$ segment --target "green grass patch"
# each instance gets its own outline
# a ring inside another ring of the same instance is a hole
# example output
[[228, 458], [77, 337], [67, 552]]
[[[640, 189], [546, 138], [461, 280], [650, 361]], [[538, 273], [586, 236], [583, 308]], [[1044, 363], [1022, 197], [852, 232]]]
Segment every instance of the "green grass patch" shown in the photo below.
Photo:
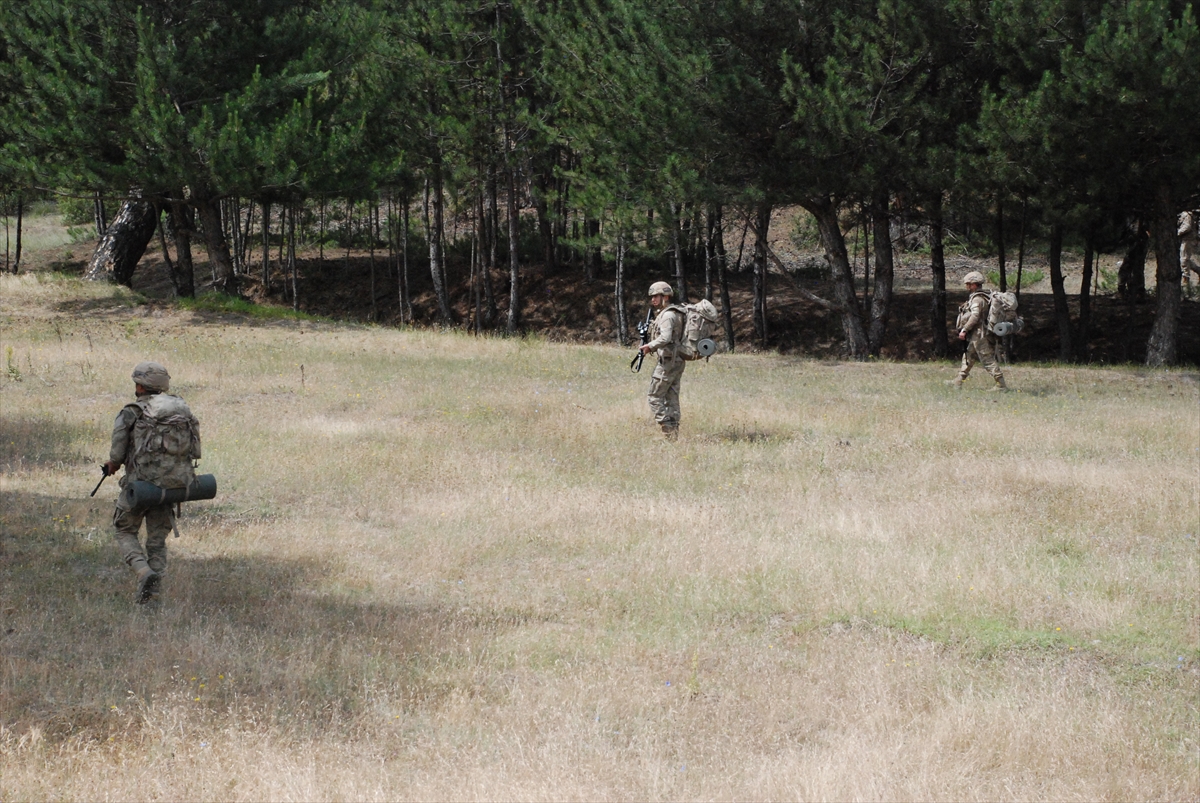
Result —
[[[1022, 287], [1026, 287], [1034, 285], [1042, 281], [1045, 277], [1044, 271], [1035, 269], [1023, 270], [1021, 274], [1021, 281]], [[987, 271], [987, 279], [993, 286], [1000, 287], [1000, 278], [998, 270]], [[1007, 275], [1010, 285], [1015, 287], [1016, 277], [1016, 273], [1014, 272]]]
[[293, 320], [312, 321], [325, 320], [321, 317], [279, 306], [257, 304], [243, 298], [222, 293], [212, 293], [190, 298], [182, 298], [177, 301], [181, 308], [192, 311], [228, 314], [238, 314], [261, 320]]

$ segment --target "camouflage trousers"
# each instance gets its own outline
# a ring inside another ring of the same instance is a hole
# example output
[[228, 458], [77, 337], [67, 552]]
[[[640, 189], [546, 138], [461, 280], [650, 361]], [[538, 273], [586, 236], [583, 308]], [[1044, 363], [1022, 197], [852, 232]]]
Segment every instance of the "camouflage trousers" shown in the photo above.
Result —
[[[127, 494], [123, 493], [119, 498], [114, 513], [115, 541], [122, 560], [136, 571], [143, 562], [160, 575], [165, 572], [167, 564], [167, 549], [166, 540], [174, 525], [172, 505], [168, 504], [155, 506], [138, 510], [131, 510], [121, 503]], [[139, 539], [139, 532], [144, 519], [146, 527], [146, 538], [144, 549]]]
[[970, 338], [963, 356], [958, 376], [959, 380], [965, 380], [975, 364], [982, 363], [984, 369], [998, 382], [1003, 382], [1004, 377], [997, 358], [997, 345], [996, 338], [992, 335], [984, 333]]
[[679, 398], [681, 379], [687, 363], [681, 359], [659, 362], [653, 373], [648, 395], [648, 402], [657, 423], [665, 430], [677, 429], [680, 423], [681, 413]]

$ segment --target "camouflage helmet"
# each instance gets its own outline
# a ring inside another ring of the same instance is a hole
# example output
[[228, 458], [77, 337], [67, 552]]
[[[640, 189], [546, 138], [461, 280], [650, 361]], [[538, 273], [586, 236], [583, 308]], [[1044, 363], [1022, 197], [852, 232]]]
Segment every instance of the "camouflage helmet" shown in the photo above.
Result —
[[669, 296], [673, 296], [673, 291], [670, 285], [665, 282], [660, 281], [652, 284], [649, 289], [649, 296], [662, 295]]
[[138, 364], [133, 370], [132, 378], [135, 383], [150, 391], [165, 392], [169, 389], [170, 377], [166, 368], [157, 362], [147, 361]]
[[962, 282], [965, 284], [969, 284], [976, 283], [982, 285], [987, 281], [985, 277], [980, 271], [972, 271], [965, 275]]

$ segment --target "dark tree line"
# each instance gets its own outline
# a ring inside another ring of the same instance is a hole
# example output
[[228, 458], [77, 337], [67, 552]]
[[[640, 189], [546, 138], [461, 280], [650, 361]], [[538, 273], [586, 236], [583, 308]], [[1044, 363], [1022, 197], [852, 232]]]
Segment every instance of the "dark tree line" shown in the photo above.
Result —
[[[857, 359], [879, 354], [889, 329], [897, 232], [920, 227], [929, 245], [935, 350], [947, 353], [945, 234], [968, 225], [988, 230], [998, 251], [1000, 287], [1020, 289], [1026, 242], [1036, 233], [1047, 240], [1061, 359], [1086, 361], [1093, 262], [1099, 253], [1127, 252], [1121, 288], [1132, 297], [1145, 292], [1137, 266], [1152, 245], [1157, 263], [1156, 318], [1146, 351], [1149, 365], [1174, 363], [1181, 289], [1175, 217], [1200, 202], [1200, 38], [1193, 3], [1167, 0], [697, 0], [665, 5], [627, 0], [502, 1], [422, 0], [104, 1], [29, 0], [0, 7], [0, 190], [6, 197], [50, 189], [79, 197], [122, 200], [111, 221], [98, 202], [96, 224], [103, 237], [88, 272], [125, 282], [157, 233], [179, 295], [195, 293], [191, 246], [202, 242], [219, 291], [238, 293], [239, 278], [259, 269], [269, 290], [272, 232], [287, 294], [296, 304], [296, 227], [319, 228], [321, 249], [331, 209], [365, 223], [374, 280], [376, 246], [385, 242], [404, 320], [411, 320], [409, 265], [429, 271], [441, 324], [453, 324], [446, 227], [452, 215], [471, 219], [469, 301], [473, 326], [521, 330], [522, 270], [532, 257], [553, 273], [570, 260], [588, 281], [613, 278], [618, 334], [627, 339], [626, 272], [631, 259], [658, 259], [682, 292], [722, 298], [731, 346], [727, 274], [732, 252], [752, 264], [754, 334], [768, 340], [770, 284], [790, 278], [768, 241], [773, 210], [800, 206], [814, 217], [833, 295], [803, 294], [840, 315], [848, 353]], [[1063, 242], [1082, 243], [1085, 269], [1076, 319], [1069, 313], [1061, 267]], [[857, 288], [850, 231], [863, 233], [874, 269]], [[1015, 276], [1005, 248], [1017, 240]]]

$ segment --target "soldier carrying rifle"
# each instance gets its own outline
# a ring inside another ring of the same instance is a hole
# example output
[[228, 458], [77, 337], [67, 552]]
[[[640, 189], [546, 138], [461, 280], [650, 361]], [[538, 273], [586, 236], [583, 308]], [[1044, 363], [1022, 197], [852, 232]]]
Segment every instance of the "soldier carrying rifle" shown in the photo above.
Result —
[[[135, 385], [136, 401], [123, 407], [114, 421], [109, 460], [101, 467], [104, 477], [113, 474], [124, 464], [126, 471], [120, 482], [122, 490], [117, 500], [114, 513], [115, 539], [123, 560], [137, 573], [136, 603], [143, 604], [157, 600], [167, 565], [166, 535], [175, 528], [175, 515], [170, 502], [140, 504], [135, 494], [135, 482], [149, 482], [163, 488], [186, 488], [196, 480], [192, 463], [201, 457], [199, 423], [181, 398], [168, 394], [170, 377], [165, 367], [155, 362], [141, 362], [135, 368], [132, 375]], [[139, 540], [139, 532], [144, 519], [147, 533], [144, 549]]]
[[680, 351], [687, 315], [686, 308], [672, 303], [673, 290], [669, 284], [659, 281], [649, 287], [650, 305], [656, 314], [649, 329], [649, 340], [640, 347], [640, 355], [655, 352], [658, 360], [652, 379], [648, 394], [649, 405], [664, 436], [670, 441], [678, 438], [681, 414], [679, 399], [681, 380], [687, 361]]

